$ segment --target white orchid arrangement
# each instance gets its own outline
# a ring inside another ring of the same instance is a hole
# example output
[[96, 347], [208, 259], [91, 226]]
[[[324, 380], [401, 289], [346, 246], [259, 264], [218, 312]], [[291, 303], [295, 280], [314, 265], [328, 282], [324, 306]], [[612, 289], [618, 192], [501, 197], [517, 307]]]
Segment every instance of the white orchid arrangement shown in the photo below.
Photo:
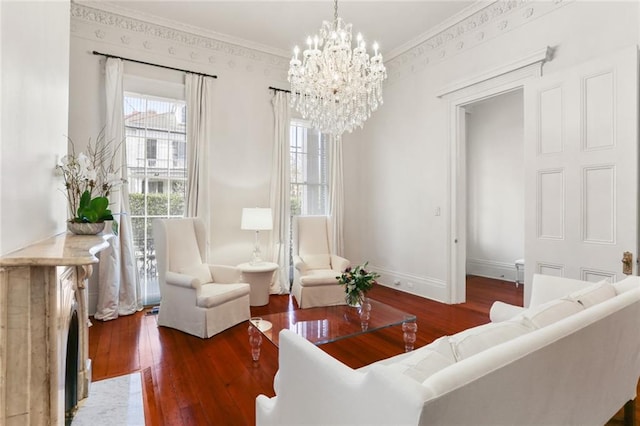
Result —
[[73, 141], [69, 138], [69, 143], [71, 150], [70, 154], [63, 156], [56, 168], [63, 176], [66, 195], [71, 218], [70, 222], [89, 223], [102, 222], [106, 220], [114, 220], [109, 207], [109, 194], [124, 182], [115, 168], [113, 161], [115, 154], [118, 150], [119, 146], [112, 150], [109, 142], [105, 141], [104, 130], [101, 130], [94, 144], [90, 139], [87, 148], [87, 154], [81, 153], [76, 155]]

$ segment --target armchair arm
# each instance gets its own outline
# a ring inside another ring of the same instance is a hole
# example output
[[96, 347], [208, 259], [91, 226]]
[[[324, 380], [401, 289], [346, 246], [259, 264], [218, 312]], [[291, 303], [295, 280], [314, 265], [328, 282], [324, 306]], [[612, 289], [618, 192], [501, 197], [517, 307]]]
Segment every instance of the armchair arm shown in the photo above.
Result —
[[168, 271], [167, 270], [165, 279], [166, 283], [171, 285], [188, 288], [198, 288], [202, 285], [199, 279], [189, 275]]
[[295, 268], [299, 271], [301, 275], [304, 275], [308, 270], [309, 269], [307, 265], [301, 257], [297, 255], [293, 255], [293, 264]]
[[500, 322], [508, 320], [513, 318], [523, 311], [525, 310], [525, 308], [513, 305], [498, 301], [495, 301], [491, 307], [489, 315], [491, 322]]
[[214, 283], [225, 284], [235, 283], [239, 283], [241, 279], [241, 272], [239, 268], [232, 266], [220, 265], [208, 264], [210, 271]]
[[341, 271], [342, 272], [348, 267], [350, 266], [350, 261], [344, 258], [337, 255], [331, 255], [331, 263], [332, 269]]

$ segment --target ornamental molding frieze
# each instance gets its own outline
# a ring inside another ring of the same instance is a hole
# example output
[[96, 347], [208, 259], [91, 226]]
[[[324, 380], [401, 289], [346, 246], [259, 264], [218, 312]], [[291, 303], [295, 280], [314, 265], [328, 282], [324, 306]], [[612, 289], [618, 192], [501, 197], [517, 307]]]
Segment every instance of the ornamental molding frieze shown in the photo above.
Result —
[[71, 31], [74, 36], [137, 50], [154, 53], [173, 58], [181, 59], [194, 63], [224, 65], [230, 68], [242, 68], [248, 72], [261, 72], [268, 77], [286, 76], [289, 59], [284, 57], [227, 42], [148, 22], [134, 18], [72, 2], [70, 11], [71, 17]]
[[518, 28], [575, 0], [536, 1], [532, 0], [499, 0], [486, 7], [475, 12], [454, 24], [388, 60], [386, 65], [390, 83], [412, 73], [420, 71], [433, 64], [444, 61], [462, 52], [473, 48], [513, 29]]
[[[288, 57], [197, 34], [186, 29], [178, 29], [109, 11], [71, 2], [71, 32], [75, 36], [165, 56], [200, 64], [222, 66], [236, 70], [241, 69], [252, 73], [259, 72], [268, 78], [285, 79], [289, 61]], [[420, 71], [431, 65], [444, 61], [460, 53], [471, 49], [509, 31], [522, 26], [575, 0], [538, 1], [534, 0], [498, 0], [483, 8], [471, 10], [467, 16], [459, 15], [442, 24], [443, 29], [437, 29], [391, 52], [385, 62], [390, 84], [404, 76]]]

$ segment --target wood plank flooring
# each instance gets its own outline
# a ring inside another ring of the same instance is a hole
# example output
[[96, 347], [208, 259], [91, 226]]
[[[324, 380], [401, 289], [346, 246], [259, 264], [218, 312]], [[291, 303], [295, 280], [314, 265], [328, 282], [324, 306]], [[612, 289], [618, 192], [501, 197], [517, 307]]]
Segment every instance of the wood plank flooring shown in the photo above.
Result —
[[[97, 381], [142, 370], [146, 425], [253, 425], [255, 421], [255, 397], [260, 394], [273, 396], [273, 379], [278, 367], [277, 350], [268, 340], [263, 342], [260, 361], [255, 363], [251, 360], [246, 321], [209, 339], [204, 340], [169, 328], [157, 327], [156, 316], [143, 312], [106, 322], [94, 320], [90, 329], [89, 346], [90, 357], [93, 361], [93, 380]], [[491, 304], [496, 300], [518, 305], [523, 303], [523, 287], [515, 288], [514, 283], [469, 276], [467, 282], [467, 304], [446, 305], [381, 286], [373, 288], [369, 295], [373, 298], [416, 315], [418, 324], [416, 348], [426, 345], [440, 336], [454, 334], [467, 328], [489, 322], [488, 314]], [[392, 327], [380, 331], [322, 346], [324, 350], [351, 367], [356, 368], [402, 352], [402, 333], [399, 327]], [[272, 295], [268, 306], [251, 308], [252, 315], [256, 316], [297, 309], [292, 297]], [[608, 425], [622, 424], [620, 412]]]

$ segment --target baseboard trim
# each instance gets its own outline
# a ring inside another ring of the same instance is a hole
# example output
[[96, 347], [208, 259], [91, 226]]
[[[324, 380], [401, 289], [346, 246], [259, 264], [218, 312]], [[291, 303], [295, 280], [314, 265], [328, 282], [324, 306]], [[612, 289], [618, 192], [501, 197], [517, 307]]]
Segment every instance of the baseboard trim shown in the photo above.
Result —
[[430, 277], [424, 277], [392, 270], [385, 268], [371, 265], [370, 269], [380, 274], [380, 278], [378, 279], [378, 283], [383, 286], [396, 289], [410, 294], [419, 296], [438, 301], [443, 303], [447, 303], [448, 297], [448, 289], [445, 281]]
[[[466, 273], [469, 275], [474, 275], [489, 278], [507, 281], [511, 282], [515, 282], [516, 276], [516, 272], [515, 263], [504, 262], [473, 258], [467, 258], [466, 267]], [[521, 269], [520, 273], [522, 282], [523, 271]]]

